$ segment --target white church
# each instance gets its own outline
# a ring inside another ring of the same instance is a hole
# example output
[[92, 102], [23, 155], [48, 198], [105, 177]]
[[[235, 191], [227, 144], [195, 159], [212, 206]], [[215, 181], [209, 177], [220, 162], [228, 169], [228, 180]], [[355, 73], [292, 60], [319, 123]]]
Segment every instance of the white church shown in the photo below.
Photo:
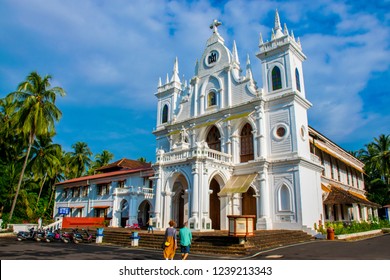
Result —
[[[306, 59], [299, 41], [287, 29], [286, 25], [282, 28], [277, 10], [270, 40], [265, 43], [260, 35], [259, 51], [256, 55], [262, 66], [263, 88], [259, 88], [253, 77], [249, 56], [244, 66], [240, 63], [235, 41], [230, 51], [217, 29], [222, 24], [216, 20], [211, 25], [211, 34], [201, 57], [196, 64], [195, 74], [189, 82], [180, 80], [178, 60], [175, 60], [172, 77], [167, 77], [165, 84], [160, 79], [157, 91], [157, 123], [154, 132], [157, 151], [156, 160], [146, 175], [145, 169], [139, 174], [132, 170], [130, 179], [123, 177], [116, 179], [117, 174], [93, 175], [86, 180], [68, 180], [57, 185], [57, 193], [77, 187], [77, 182], [86, 182], [91, 194], [98, 185], [92, 182], [103, 176], [108, 188], [104, 198], [105, 216], [113, 227], [135, 223], [141, 219], [145, 221], [152, 215], [156, 229], [164, 229], [172, 219], [180, 226], [187, 220], [191, 231], [225, 230], [229, 228], [228, 215], [253, 215], [255, 229], [298, 229], [313, 233], [317, 226], [329, 221], [367, 220], [378, 216], [377, 205], [367, 200], [365, 196], [362, 163], [320, 133], [308, 126], [307, 110], [313, 105], [306, 99], [302, 62]], [[78, 204], [78, 216], [94, 216], [92, 209], [95, 202], [102, 204], [102, 197], [89, 195], [75, 199], [58, 195], [55, 207], [71, 207]], [[133, 186], [134, 176], [143, 177], [144, 186]]]

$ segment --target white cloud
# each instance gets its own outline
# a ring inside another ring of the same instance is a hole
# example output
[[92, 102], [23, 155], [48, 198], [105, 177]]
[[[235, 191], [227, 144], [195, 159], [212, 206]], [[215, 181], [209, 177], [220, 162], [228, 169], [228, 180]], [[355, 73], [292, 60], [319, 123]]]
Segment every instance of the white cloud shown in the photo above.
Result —
[[[308, 99], [314, 104], [309, 120], [316, 128], [335, 141], [342, 141], [356, 133], [376, 133], [377, 127], [386, 128], [382, 121], [389, 119], [388, 112], [365, 112], [367, 97], [360, 94], [366, 87], [373, 73], [390, 70], [390, 27], [382, 22], [389, 22], [389, 12], [378, 14], [350, 6], [355, 2], [335, 1], [225, 1], [217, 5], [215, 1], [139, 1], [118, 0], [108, 1], [15, 0], [6, 2], [0, 13], [0, 39], [11, 43], [0, 47], [0, 59], [5, 63], [1, 67], [0, 87], [4, 83], [17, 85], [30, 72], [36, 69], [53, 75], [55, 82], [66, 89], [68, 96], [59, 102], [68, 106], [106, 106], [115, 111], [117, 107], [138, 110], [140, 118], [148, 115], [148, 126], [154, 125], [156, 101], [155, 94], [159, 76], [164, 80], [167, 72], [171, 76], [175, 56], [179, 58], [180, 77], [191, 78], [194, 73], [195, 61], [200, 58], [211, 31], [208, 26], [215, 17], [223, 22], [220, 31], [229, 49], [236, 40], [242, 68], [245, 69], [246, 54], [250, 55], [254, 77], [260, 86], [262, 82], [260, 61], [256, 57], [260, 31], [266, 41], [270, 37], [275, 9], [279, 10], [282, 23], [288, 22], [289, 31], [294, 30], [295, 36], [301, 38], [303, 50], [309, 59], [304, 63], [304, 75]], [[132, 123], [135, 132], [144, 133], [142, 122]], [[134, 116], [126, 121], [135, 120]]]

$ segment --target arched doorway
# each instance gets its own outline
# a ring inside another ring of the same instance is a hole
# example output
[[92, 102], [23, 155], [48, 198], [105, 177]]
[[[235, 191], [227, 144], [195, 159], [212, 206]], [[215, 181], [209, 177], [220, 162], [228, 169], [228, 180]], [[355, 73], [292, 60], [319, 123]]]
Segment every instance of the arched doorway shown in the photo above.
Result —
[[120, 225], [121, 227], [125, 227], [127, 224], [128, 219], [129, 219], [128, 215], [129, 211], [128, 202], [127, 200], [123, 199], [120, 204], [120, 215], [121, 213], [120, 221]]
[[145, 200], [139, 205], [138, 210], [138, 218], [137, 216], [138, 223], [140, 227], [144, 227], [149, 219], [149, 214], [151, 209], [151, 205], [149, 201]]
[[182, 173], [176, 179], [173, 186], [172, 191], [174, 194], [172, 198], [172, 210], [171, 217], [176, 223], [178, 227], [182, 227], [185, 221], [188, 221], [189, 217], [189, 205], [188, 194], [186, 191], [188, 188], [188, 184], [186, 179]]
[[254, 189], [250, 187], [247, 192], [243, 193], [242, 196], [242, 215], [255, 215], [256, 217], [253, 225], [255, 230], [256, 220], [257, 220], [256, 211], [256, 200], [255, 193]]
[[210, 190], [212, 190], [212, 192], [210, 195], [209, 210], [210, 208], [210, 218], [212, 221], [212, 228], [216, 230], [220, 230], [220, 210], [220, 200], [218, 194], [220, 190], [220, 186], [218, 182], [213, 178], [211, 182], [210, 183]]

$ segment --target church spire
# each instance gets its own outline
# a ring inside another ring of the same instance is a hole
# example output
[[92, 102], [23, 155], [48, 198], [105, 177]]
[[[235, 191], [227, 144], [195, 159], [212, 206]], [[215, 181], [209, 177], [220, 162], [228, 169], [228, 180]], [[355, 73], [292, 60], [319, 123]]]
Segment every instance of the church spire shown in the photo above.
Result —
[[281, 26], [279, 14], [277, 9], [276, 8], [275, 14], [274, 29], [276, 31], [282, 28], [281, 27]]
[[250, 57], [249, 59], [249, 54], [247, 54], [246, 69], [246, 78], [250, 80], [253, 80], [253, 76], [251, 68]]
[[233, 46], [232, 55], [233, 63], [235, 63], [239, 65], [240, 64], [238, 54], [237, 48], [235, 40], [233, 42]]
[[283, 36], [284, 35], [282, 31], [280, 20], [279, 14], [277, 8], [275, 12], [274, 30], [275, 34], [275, 38], [279, 38]]
[[178, 58], [176, 57], [173, 70], [173, 74], [171, 80], [171, 82], [178, 82], [180, 83], [179, 73], [178, 66]]

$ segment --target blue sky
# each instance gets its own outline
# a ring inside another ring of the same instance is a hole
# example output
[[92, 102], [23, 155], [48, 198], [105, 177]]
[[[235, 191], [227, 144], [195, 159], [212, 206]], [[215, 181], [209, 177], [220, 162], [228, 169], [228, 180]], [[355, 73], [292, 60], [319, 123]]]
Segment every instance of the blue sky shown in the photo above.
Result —
[[189, 80], [193, 77], [196, 60], [201, 57], [205, 44], [211, 33], [209, 26], [214, 18], [222, 22], [219, 31], [229, 49], [236, 40], [240, 61], [245, 62], [249, 53], [254, 77], [261, 88], [262, 76], [260, 64], [255, 55], [258, 51], [259, 33], [265, 40], [269, 39], [273, 25], [275, 9], [279, 11], [281, 22], [301, 40], [302, 48], [308, 59], [304, 64], [304, 75], [307, 99], [314, 105], [309, 111], [309, 124], [346, 150], [358, 150], [381, 134], [390, 134], [390, 0], [374, 1], [334, 1], [330, 0], [308, 1], [209, 1], [82, 0], [0, 0], [0, 98], [14, 91], [19, 83], [32, 71], [53, 76], [52, 85], [64, 87], [67, 97], [58, 99], [57, 105], [64, 114], [57, 126], [56, 142], [69, 152], [76, 141], [85, 141], [95, 155], [106, 149], [115, 154], [115, 159], [146, 157], [148, 161], [155, 161], [155, 139], [152, 133], [156, 123], [156, 93], [159, 76], [165, 81], [167, 73], [171, 76], [175, 57], [179, 57], [179, 77]]

